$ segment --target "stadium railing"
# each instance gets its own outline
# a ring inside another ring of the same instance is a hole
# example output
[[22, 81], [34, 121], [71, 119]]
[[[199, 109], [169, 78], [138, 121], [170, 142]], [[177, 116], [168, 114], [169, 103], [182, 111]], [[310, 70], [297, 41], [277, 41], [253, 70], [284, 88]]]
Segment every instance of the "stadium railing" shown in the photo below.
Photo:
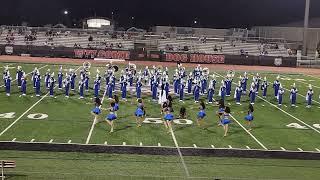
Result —
[[1, 170], [1, 176], [0, 176], [2, 180], [6, 179], [5, 178], [4, 171], [4, 169], [12, 168], [15, 168], [16, 167], [16, 163], [15, 161], [7, 160], [0, 160]]

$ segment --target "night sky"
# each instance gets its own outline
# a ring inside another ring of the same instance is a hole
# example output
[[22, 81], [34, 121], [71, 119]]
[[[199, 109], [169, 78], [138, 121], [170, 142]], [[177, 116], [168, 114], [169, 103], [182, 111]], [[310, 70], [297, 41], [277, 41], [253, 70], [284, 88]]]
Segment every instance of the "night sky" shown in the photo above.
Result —
[[[95, 16], [107, 17], [111, 18], [111, 12], [114, 12], [114, 18], [118, 23], [119, 26], [128, 27], [133, 26], [145, 28], [157, 25], [188, 26], [192, 26], [195, 19], [199, 23], [195, 26], [218, 28], [241, 27], [249, 27], [259, 25], [275, 25], [282, 24], [303, 19], [304, 13], [305, 0], [162, 0], [160, 1], [150, 0], [59, 0], [2, 0], [0, 8], [0, 24], [14, 25], [20, 25], [23, 20], [34, 26], [48, 24], [55, 24], [59, 22], [67, 22], [71, 24], [78, 22], [83, 18]], [[311, 0], [311, 4], [310, 17], [320, 17], [320, 0]], [[66, 8], [70, 13], [67, 18], [62, 14]], [[134, 20], [130, 19], [134, 16]]]

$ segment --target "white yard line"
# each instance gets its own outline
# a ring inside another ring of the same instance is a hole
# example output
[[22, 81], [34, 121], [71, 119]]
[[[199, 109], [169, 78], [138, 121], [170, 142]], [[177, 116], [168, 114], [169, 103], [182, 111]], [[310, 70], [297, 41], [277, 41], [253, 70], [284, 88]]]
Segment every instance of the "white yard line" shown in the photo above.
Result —
[[[89, 144], [93, 131], [95, 126], [96, 120], [95, 118], [92, 123], [92, 125], [90, 129], [89, 133], [86, 140], [86, 144]], [[101, 103], [100, 109], [101, 108], [107, 92], [107, 90], [106, 88], [102, 98]]]
[[259, 96], [257, 96], [258, 98], [264, 101], [274, 107], [281, 111], [287, 115], [293, 118], [301, 123], [302, 123], [307, 126], [311, 129], [312, 129], [318, 133], [320, 133], [320, 131], [316, 129], [312, 126], [308, 124], [296, 117], [287, 112], [280, 108], [276, 105], [275, 105], [272, 103], [268, 101], [263, 98], [262, 98]]
[[320, 77], [318, 77], [311, 75], [305, 74], [303, 75], [308, 76], [316, 79], [320, 79]]
[[[48, 66], [49, 65], [44, 65], [46, 66], [43, 66], [37, 69], [39, 70], [44, 68]], [[10, 82], [12, 83], [16, 81], [17, 80], [15, 79]], [[32, 73], [33, 71], [26, 74], [27, 75], [28, 75]], [[4, 85], [1, 85], [0, 87], [4, 87]], [[14, 75], [14, 77], [15, 77], [15, 76]]]
[[[49, 92], [46, 94], [39, 100], [35, 103], [20, 116], [5, 129], [0, 133], [0, 137], [1, 136], [5, 133], [13, 126], [26, 114], [31, 110], [45, 98], [49, 95], [50, 92]], [[83, 66], [81, 66], [75, 71], [77, 71]], [[55, 88], [58, 86], [56, 85], [54, 88]]]
[[249, 131], [232, 115], [230, 113], [230, 117], [243, 129], [248, 133], [246, 134], [248, 134], [260, 145], [263, 149], [268, 150], [268, 148], [262, 143]]
[[314, 149], [319, 152], [320, 152], [320, 150], [317, 148]]
[[297, 82], [302, 83], [307, 85], [311, 84], [313, 88], [314, 87], [319, 89], [320, 87], [318, 86], [312, 85], [314, 84], [304, 82], [300, 80], [297, 80], [293, 79], [290, 77], [284, 75], [280, 75], [287, 78], [291, 78], [293, 82], [294, 81], [299, 81]]
[[[230, 117], [243, 129], [248, 133], [246, 134], [248, 134], [260, 145], [263, 149], [268, 150], [268, 148], [262, 143], [249, 131], [233, 116], [230, 114]], [[215, 72], [215, 74], [216, 74], [221, 77], [223, 77], [223, 76]], [[234, 84], [236, 84], [235, 82]]]
[[172, 129], [170, 129], [171, 135], [175, 144], [176, 147], [181, 160], [181, 162], [185, 171], [187, 178], [191, 177], [190, 176], [190, 174], [185, 162], [181, 152], [180, 148], [178, 144], [174, 133]]

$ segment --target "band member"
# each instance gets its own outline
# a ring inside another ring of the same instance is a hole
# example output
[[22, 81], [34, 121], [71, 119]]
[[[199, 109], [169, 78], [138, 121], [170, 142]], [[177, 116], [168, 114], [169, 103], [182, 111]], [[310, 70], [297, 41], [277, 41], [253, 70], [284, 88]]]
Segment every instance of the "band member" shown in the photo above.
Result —
[[198, 103], [199, 102], [200, 94], [200, 85], [199, 81], [197, 81], [194, 88], [194, 92], [192, 93], [194, 93], [194, 97], [195, 103]]
[[221, 86], [219, 91], [219, 95], [224, 102], [225, 99], [226, 91], [226, 87], [224, 82], [222, 79], [221, 84]]
[[192, 86], [193, 80], [192, 73], [191, 71], [188, 77], [187, 86], [187, 93], [190, 94], [192, 93]]
[[22, 78], [25, 74], [25, 72], [23, 71], [21, 66], [18, 66], [17, 69], [16, 78], [18, 86], [19, 89], [21, 87], [22, 79]]
[[185, 83], [183, 79], [181, 79], [181, 82], [179, 88], [179, 96], [180, 102], [183, 102], [184, 98], [184, 95]]
[[298, 90], [296, 87], [296, 86], [295, 82], [292, 86], [292, 89], [290, 91], [290, 99], [291, 105], [292, 107], [296, 107], [296, 102]]
[[32, 78], [34, 78], [35, 86], [35, 92], [37, 97], [40, 97], [40, 92], [41, 94], [40, 90], [41, 86], [41, 78], [40, 74], [34, 74], [36, 75]]
[[9, 96], [10, 96], [11, 86], [11, 77], [9, 76], [5, 78], [5, 83], [6, 95]]
[[241, 77], [240, 75], [241, 82], [241, 86], [243, 90], [243, 93], [246, 94], [247, 92], [247, 83], [248, 79], [247, 72], [245, 72], [244, 75], [244, 77]]
[[312, 85], [310, 84], [309, 83], [309, 88], [306, 95], [307, 106], [305, 107], [310, 108], [311, 108], [312, 102], [312, 97], [314, 93], [312, 89]]
[[58, 74], [58, 89], [61, 90], [63, 86], [63, 71], [62, 66], [60, 66]]
[[226, 94], [227, 97], [231, 96], [232, 81], [233, 81], [231, 77], [232, 76], [228, 74], [226, 80], [225, 80]]
[[75, 71], [74, 73], [74, 70], [71, 70], [70, 78], [70, 82], [71, 90], [74, 91], [75, 91], [75, 82], [77, 76]]
[[277, 98], [278, 102], [278, 106], [281, 107], [282, 106], [283, 96], [284, 92], [285, 92], [282, 86], [280, 84], [280, 87], [278, 91], [278, 95]]
[[277, 98], [278, 94], [279, 88], [281, 84], [279, 80], [280, 76], [277, 76], [277, 77], [273, 84], [274, 94], [275, 98]]
[[265, 76], [264, 79], [264, 80], [261, 86], [261, 90], [264, 91], [262, 93], [262, 97], [265, 98], [266, 98], [267, 95], [267, 91], [269, 84]]
[[[100, 84], [99, 86], [100, 82], [99, 84], [99, 79], [96, 79], [94, 82], [94, 97], [97, 97], [95, 98], [99, 97], [99, 88]], [[112, 94], [112, 91], [111, 92]], [[111, 96], [112, 98], [112, 95]]]
[[49, 68], [45, 74], [44, 79], [46, 89], [49, 89], [49, 81], [51, 77], [50, 69]]
[[237, 106], [238, 105], [241, 105], [240, 101], [241, 101], [242, 90], [241, 83], [240, 81], [239, 83], [235, 90], [234, 97], [236, 101]]
[[21, 84], [21, 88], [22, 96], [26, 96], [26, 93], [27, 79], [25, 75], [23, 76], [22, 76], [21, 80], [22, 80]]
[[83, 77], [84, 79], [81, 79], [79, 82], [79, 92], [80, 96], [79, 99], [83, 99], [84, 97], [84, 88], [85, 82], [85, 77]]
[[157, 95], [158, 83], [155, 79], [152, 83], [152, 99], [153, 101], [157, 101]]
[[142, 89], [142, 85], [141, 80], [138, 80], [136, 84], [136, 92], [137, 100], [141, 98]]
[[214, 74], [212, 77], [214, 78], [210, 81], [208, 89], [208, 94], [207, 99], [208, 97], [208, 103], [211, 104], [213, 103], [213, 97], [215, 93], [215, 86], [216, 82]]
[[54, 78], [54, 71], [50, 76], [49, 80], [48, 81], [48, 85], [50, 97], [54, 97], [54, 93], [55, 83], [56, 82]]
[[254, 105], [256, 97], [256, 89], [255, 84], [256, 83], [252, 82], [249, 94], [250, 99], [250, 103], [253, 105]]
[[68, 98], [69, 98], [70, 84], [70, 79], [71, 77], [70, 76], [66, 74], [66, 77], [63, 81], [63, 86], [65, 89], [65, 97]]

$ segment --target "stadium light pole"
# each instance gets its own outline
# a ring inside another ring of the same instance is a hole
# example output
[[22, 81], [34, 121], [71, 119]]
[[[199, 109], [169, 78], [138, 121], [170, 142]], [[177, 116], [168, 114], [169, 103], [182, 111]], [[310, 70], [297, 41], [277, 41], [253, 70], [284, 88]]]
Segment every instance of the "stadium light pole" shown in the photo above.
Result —
[[310, 3], [310, 0], [306, 0], [305, 9], [304, 23], [303, 36], [303, 50], [302, 54], [306, 56], [307, 54], [307, 46], [308, 36], [309, 20]]

